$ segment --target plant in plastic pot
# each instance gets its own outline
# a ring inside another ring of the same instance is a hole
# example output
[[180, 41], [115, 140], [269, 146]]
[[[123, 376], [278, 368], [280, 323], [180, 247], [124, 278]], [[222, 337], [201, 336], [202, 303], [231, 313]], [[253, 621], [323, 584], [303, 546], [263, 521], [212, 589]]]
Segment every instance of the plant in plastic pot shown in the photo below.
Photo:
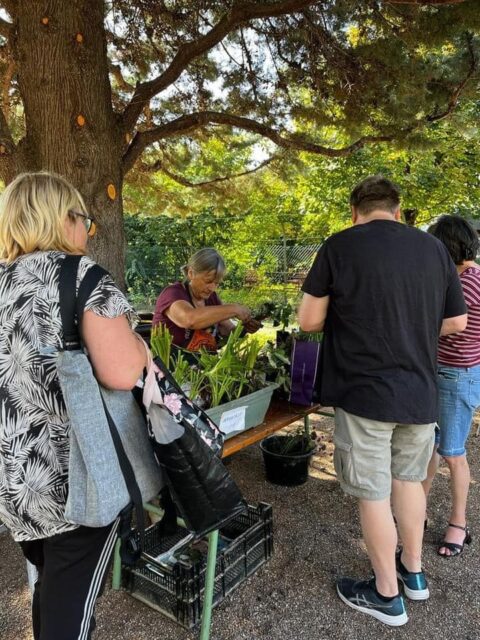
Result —
[[248, 335], [243, 335], [243, 326], [240, 322], [229, 335], [225, 343], [217, 353], [210, 353], [203, 349], [194, 353], [172, 346], [172, 337], [168, 329], [163, 325], [158, 325], [152, 330], [151, 344], [152, 354], [159, 357], [172, 374], [177, 383], [184, 389], [189, 397], [204, 409], [209, 409], [244, 397], [268, 386], [261, 364], [257, 364], [262, 346], [256, 338]]
[[279, 327], [276, 332], [276, 344], [278, 347], [282, 347], [286, 345], [290, 339], [290, 333], [287, 329], [290, 323], [291, 318], [294, 313], [294, 308], [287, 300], [280, 302], [270, 301], [262, 303], [253, 316], [258, 320], [270, 319], [272, 321], [273, 327]]
[[285, 435], [272, 435], [263, 440], [260, 445], [263, 455], [267, 479], [272, 483], [287, 486], [301, 485], [307, 481], [310, 461], [317, 448], [315, 440], [310, 432], [300, 429], [292, 433]]
[[265, 383], [274, 383], [279, 386], [273, 391], [273, 397], [282, 400], [288, 400], [290, 393], [290, 351], [285, 347], [277, 347], [273, 341], [267, 341], [261, 351], [257, 360], [256, 368], [258, 375], [264, 377]]

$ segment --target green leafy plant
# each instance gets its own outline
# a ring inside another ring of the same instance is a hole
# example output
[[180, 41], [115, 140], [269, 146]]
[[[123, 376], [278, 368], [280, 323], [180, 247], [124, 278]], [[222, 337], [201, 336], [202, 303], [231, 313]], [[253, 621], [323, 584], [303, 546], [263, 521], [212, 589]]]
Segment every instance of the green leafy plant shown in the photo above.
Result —
[[239, 323], [228, 337], [226, 344], [215, 354], [202, 349], [197, 356], [196, 363], [191, 365], [191, 356], [187, 359], [181, 349], [171, 350], [171, 335], [165, 327], [157, 327], [152, 331], [151, 346], [153, 354], [160, 357], [170, 370], [175, 379], [188, 393], [191, 398], [201, 402], [207, 409], [238, 398], [264, 387], [267, 383], [263, 370], [264, 358], [258, 358], [262, 348], [260, 342], [253, 337], [243, 335], [243, 326]]
[[274, 327], [281, 327], [281, 331], [285, 331], [289, 324], [295, 309], [290, 302], [283, 300], [285, 301], [270, 301], [262, 303], [257, 309], [254, 315], [258, 320], [271, 319]]
[[161, 323], [152, 328], [150, 342], [151, 350], [154, 356], [158, 356], [164, 362], [166, 366], [170, 366], [171, 348], [173, 338], [172, 335], [166, 326]]
[[294, 339], [305, 342], [316, 342], [321, 343], [323, 340], [323, 332], [305, 332], [301, 330], [296, 330], [293, 334]]
[[288, 456], [289, 455], [299, 455], [308, 453], [315, 450], [317, 446], [316, 442], [311, 433], [300, 427], [293, 432], [283, 435], [277, 436], [270, 441], [269, 440], [268, 448], [271, 453]]
[[199, 368], [203, 371], [208, 381], [208, 389], [210, 393], [210, 406], [214, 407], [252, 392], [258, 388], [253, 372], [261, 346], [256, 340], [242, 335], [243, 327], [240, 322], [231, 333], [224, 347], [216, 354], [212, 354], [205, 351], [201, 351], [198, 363]]
[[257, 375], [263, 379], [265, 383], [271, 382], [277, 384], [280, 391], [288, 397], [291, 385], [290, 366], [290, 350], [285, 346], [278, 346], [272, 341], [268, 341], [262, 349], [259, 355], [256, 368]]
[[172, 360], [174, 363], [174, 368], [172, 372], [173, 376], [180, 386], [187, 386], [191, 389], [191, 373], [190, 375], [191, 366], [181, 351]]

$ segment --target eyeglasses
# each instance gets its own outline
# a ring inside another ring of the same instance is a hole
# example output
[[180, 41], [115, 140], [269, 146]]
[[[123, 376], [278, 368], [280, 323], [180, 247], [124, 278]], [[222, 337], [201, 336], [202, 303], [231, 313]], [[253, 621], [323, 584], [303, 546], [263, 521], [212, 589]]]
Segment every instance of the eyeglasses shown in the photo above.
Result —
[[83, 218], [88, 237], [94, 237], [97, 228], [94, 219], [83, 213], [72, 210], [68, 211], [71, 215], [78, 216]]

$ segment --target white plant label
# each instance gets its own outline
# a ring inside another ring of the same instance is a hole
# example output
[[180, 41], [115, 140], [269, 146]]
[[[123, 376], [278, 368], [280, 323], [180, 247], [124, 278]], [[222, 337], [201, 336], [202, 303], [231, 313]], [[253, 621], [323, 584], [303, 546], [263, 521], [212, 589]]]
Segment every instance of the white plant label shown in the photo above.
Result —
[[245, 420], [246, 406], [242, 406], [222, 413], [219, 426], [220, 430], [227, 434], [238, 431], [244, 430], [245, 426]]

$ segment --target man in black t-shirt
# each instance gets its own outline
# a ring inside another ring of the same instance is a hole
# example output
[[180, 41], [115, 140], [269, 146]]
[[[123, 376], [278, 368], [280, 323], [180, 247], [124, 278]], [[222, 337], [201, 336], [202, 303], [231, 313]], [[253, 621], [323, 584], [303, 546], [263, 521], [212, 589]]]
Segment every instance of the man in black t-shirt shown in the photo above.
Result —
[[[345, 603], [392, 626], [404, 625], [408, 620], [403, 599], [398, 592], [397, 575], [403, 584], [405, 596], [415, 600], [425, 600], [430, 596], [421, 565], [421, 552], [426, 504], [421, 482], [425, 478], [434, 440], [434, 425], [437, 419], [436, 360], [438, 336], [463, 330], [466, 325], [466, 308], [456, 269], [445, 247], [432, 236], [400, 223], [399, 190], [394, 184], [380, 176], [373, 176], [360, 183], [351, 193], [352, 227], [332, 236], [323, 244], [303, 285], [304, 296], [299, 311], [300, 327], [306, 331], [324, 331], [320, 398], [323, 405], [335, 407], [335, 467], [342, 489], [359, 499], [362, 529], [375, 577], [367, 582], [343, 577], [337, 584], [338, 594]], [[391, 508], [391, 499], [404, 548], [395, 559], [397, 535]]]

